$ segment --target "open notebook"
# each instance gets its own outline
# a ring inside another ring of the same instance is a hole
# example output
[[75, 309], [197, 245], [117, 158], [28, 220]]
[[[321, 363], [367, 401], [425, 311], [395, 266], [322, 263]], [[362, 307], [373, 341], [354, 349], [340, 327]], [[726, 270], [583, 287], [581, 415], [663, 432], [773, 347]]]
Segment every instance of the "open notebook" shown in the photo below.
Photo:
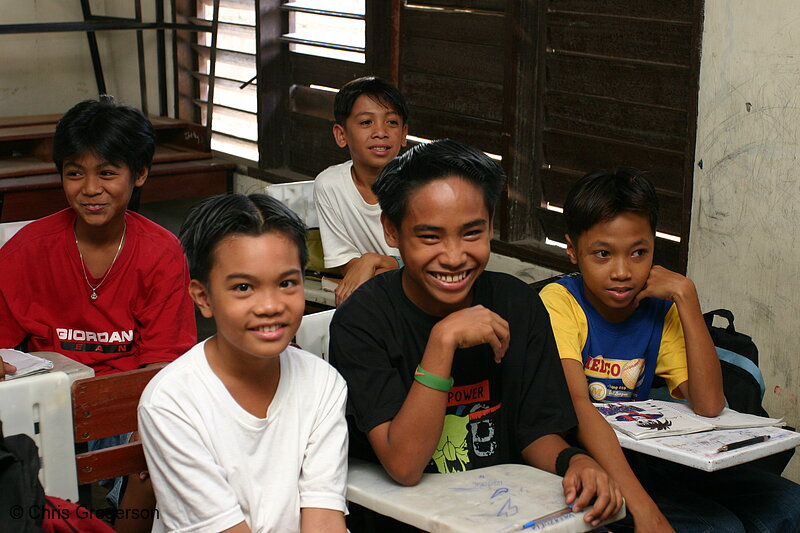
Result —
[[783, 419], [768, 418], [737, 412], [727, 408], [717, 417], [702, 417], [693, 413], [688, 405], [658, 400], [645, 400], [647, 401], [608, 403], [599, 403], [593, 404], [614, 429], [637, 440], [674, 435], [680, 435], [720, 429], [731, 429], [776, 426], [783, 425]]

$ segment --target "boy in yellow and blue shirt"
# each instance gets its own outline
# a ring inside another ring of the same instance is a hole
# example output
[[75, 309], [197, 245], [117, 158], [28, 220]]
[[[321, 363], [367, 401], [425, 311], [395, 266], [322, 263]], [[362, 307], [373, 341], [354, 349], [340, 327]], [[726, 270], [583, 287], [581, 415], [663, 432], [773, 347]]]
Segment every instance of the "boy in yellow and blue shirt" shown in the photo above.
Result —
[[611, 428], [591, 403], [647, 399], [655, 375], [664, 378], [673, 397], [686, 399], [696, 414], [715, 417], [725, 405], [720, 366], [715, 349], [703, 319], [695, 286], [688, 278], [653, 264], [658, 205], [654, 188], [638, 171], [627, 170], [591, 172], [576, 183], [566, 198], [564, 213], [567, 225], [567, 255], [580, 271], [580, 276], [567, 276], [545, 287], [540, 295], [548, 311], [571, 396], [579, 422], [578, 440], [618, 482], [633, 520], [613, 525], [615, 531], [662, 531], [777, 532], [800, 531], [800, 486], [776, 475], [745, 465], [712, 473], [708, 473], [645, 456], [633, 456], [634, 469], [628, 463]]

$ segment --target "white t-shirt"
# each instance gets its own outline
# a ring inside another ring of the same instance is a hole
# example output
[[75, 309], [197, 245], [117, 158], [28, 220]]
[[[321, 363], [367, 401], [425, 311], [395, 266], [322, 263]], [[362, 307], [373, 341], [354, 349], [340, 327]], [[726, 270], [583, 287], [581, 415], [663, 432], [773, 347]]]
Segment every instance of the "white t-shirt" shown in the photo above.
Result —
[[314, 200], [319, 219], [320, 232], [324, 254], [324, 263], [327, 268], [340, 266], [367, 253], [376, 253], [388, 256], [399, 256], [398, 250], [389, 246], [385, 240], [380, 220], [381, 210], [379, 204], [370, 204], [365, 201], [356, 187], [351, 175], [352, 161], [328, 167], [315, 178]]
[[300, 532], [300, 508], [314, 507], [346, 511], [346, 488], [348, 439], [345, 419], [346, 385], [338, 372], [317, 356], [290, 346], [280, 356], [281, 377], [265, 419], [255, 417], [240, 406], [208, 365], [203, 341], [157, 374], [143, 392], [139, 405], [139, 429], [159, 509], [152, 531], [208, 532], [228, 529], [244, 520], [253, 532]]

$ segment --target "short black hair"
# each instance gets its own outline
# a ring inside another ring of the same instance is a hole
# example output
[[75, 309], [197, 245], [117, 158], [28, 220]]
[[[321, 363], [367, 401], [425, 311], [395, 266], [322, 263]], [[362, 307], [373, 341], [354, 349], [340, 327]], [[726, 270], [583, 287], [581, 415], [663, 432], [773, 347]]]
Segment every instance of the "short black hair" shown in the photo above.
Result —
[[453, 176], [459, 177], [477, 186], [482, 190], [486, 207], [491, 219], [505, 180], [505, 174], [499, 164], [480, 150], [454, 140], [444, 139], [414, 146], [402, 155], [395, 158], [386, 165], [371, 189], [377, 195], [382, 211], [399, 231], [406, 212], [408, 198], [413, 190], [435, 180]]
[[64, 160], [90, 152], [115, 164], [124, 163], [130, 170], [134, 179], [144, 170], [151, 167], [156, 141], [155, 132], [148, 118], [139, 109], [116, 103], [113, 97], [103, 94], [99, 100], [87, 100], [77, 104], [67, 111], [57, 124], [53, 141], [53, 159], [60, 173], [62, 173]]
[[655, 233], [658, 220], [658, 200], [654, 187], [641, 171], [629, 168], [622, 168], [611, 171], [599, 170], [588, 173], [575, 183], [567, 195], [564, 207], [564, 214], [568, 234], [573, 243], [577, 243], [577, 238], [596, 224], [608, 221], [625, 212], [633, 212], [643, 216], [649, 220], [652, 232]]
[[279, 201], [264, 194], [255, 194], [247, 195], [236, 193], [218, 195], [205, 200], [193, 208], [180, 230], [179, 236], [187, 257], [191, 277], [207, 284], [209, 274], [213, 265], [213, 254], [218, 243], [229, 235], [235, 234], [257, 236], [267, 233], [278, 232], [283, 234], [296, 244], [298, 250], [301, 269], [305, 267], [308, 259], [308, 252], [306, 244], [306, 227], [300, 217]]
[[344, 85], [336, 95], [334, 102], [334, 117], [337, 124], [344, 126], [358, 97], [362, 95], [367, 95], [382, 104], [395, 110], [402, 118], [404, 125], [408, 120], [408, 109], [405, 99], [396, 87], [382, 78], [370, 76], [353, 79]]

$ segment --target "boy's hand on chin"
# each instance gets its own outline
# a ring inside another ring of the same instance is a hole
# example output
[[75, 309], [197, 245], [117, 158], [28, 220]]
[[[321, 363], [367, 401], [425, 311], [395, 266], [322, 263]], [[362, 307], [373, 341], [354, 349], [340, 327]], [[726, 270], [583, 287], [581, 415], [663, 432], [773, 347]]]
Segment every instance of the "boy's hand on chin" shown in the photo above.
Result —
[[439, 333], [452, 345], [453, 349], [473, 347], [485, 343], [490, 345], [494, 353], [495, 362], [499, 363], [504, 356], [509, 345], [510, 333], [507, 321], [491, 310], [479, 305], [452, 313], [438, 323], [434, 328]]
[[647, 280], [644, 287], [636, 296], [635, 301], [637, 307], [643, 298], [652, 297], [673, 301], [688, 293], [686, 291], [695, 291], [693, 282], [684, 276], [660, 266], [654, 265], [651, 269]]

